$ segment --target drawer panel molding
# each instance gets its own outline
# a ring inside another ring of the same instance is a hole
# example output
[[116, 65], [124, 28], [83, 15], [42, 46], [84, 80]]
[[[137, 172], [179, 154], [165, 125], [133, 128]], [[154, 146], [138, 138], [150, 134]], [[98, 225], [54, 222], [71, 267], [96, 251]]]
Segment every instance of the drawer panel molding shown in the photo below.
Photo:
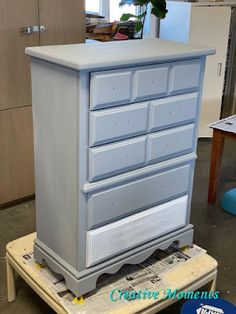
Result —
[[174, 64], [173, 65], [171, 69], [170, 75], [169, 90], [169, 95], [174, 94], [182, 92], [187, 92], [195, 90], [198, 88], [200, 80], [201, 69], [201, 65], [200, 61], [197, 59], [195, 60], [183, 62], [178, 62]]
[[91, 93], [91, 109], [98, 109], [103, 107], [107, 107], [120, 104], [129, 103], [131, 96], [131, 79], [132, 71], [112, 71], [110, 72], [106, 72], [103, 74], [92, 74], [91, 77], [90, 87]]
[[190, 124], [190, 125], [179, 127], [158, 132], [148, 135], [148, 152], [147, 163], [158, 162], [169, 158], [173, 158], [178, 156], [182, 154], [187, 154], [193, 150], [194, 138], [194, 132], [195, 128], [194, 124]]
[[169, 66], [153, 66], [149, 68], [141, 69], [134, 71], [133, 80], [133, 95], [132, 100], [134, 101], [146, 99], [151, 98], [161, 97], [166, 95], [168, 91], [168, 82]]
[[150, 106], [150, 122], [149, 129], [151, 132], [185, 123], [193, 121], [196, 119], [197, 106], [198, 102], [198, 93], [194, 93], [186, 94], [182, 95], [169, 97], [157, 100], [151, 101]]
[[145, 135], [144, 137], [139, 137], [129, 140], [123, 141], [113, 144], [105, 145], [100, 147], [94, 148], [89, 149], [89, 181], [98, 180], [124, 172], [132, 170], [145, 165], [146, 159], [146, 141], [147, 139]]
[[100, 262], [134, 247], [158, 237], [181, 227], [186, 224], [188, 203], [188, 196], [185, 196], [141, 212], [107, 225], [87, 232], [86, 257], [86, 266], [89, 267]]
[[135, 136], [143, 134], [147, 131], [148, 127], [148, 115], [149, 103], [145, 102], [147, 103], [142, 103], [114, 108], [90, 112], [90, 127], [89, 138], [90, 146], [94, 146], [107, 143], [125, 138], [126, 137]]

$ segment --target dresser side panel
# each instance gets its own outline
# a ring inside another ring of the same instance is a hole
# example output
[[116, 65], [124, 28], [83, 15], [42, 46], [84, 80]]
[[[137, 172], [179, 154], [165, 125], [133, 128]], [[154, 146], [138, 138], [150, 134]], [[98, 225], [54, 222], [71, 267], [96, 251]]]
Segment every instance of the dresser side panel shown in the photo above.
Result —
[[77, 104], [78, 100], [77, 83], [78, 77], [77, 72], [60, 66], [34, 59], [32, 59], [32, 66], [33, 117], [34, 127], [35, 166], [36, 178], [36, 206], [37, 228], [37, 236], [40, 241], [72, 266], [76, 268], [77, 253], [76, 249], [77, 245], [77, 170], [76, 172], [77, 164]]
[[[202, 98], [204, 82], [205, 68], [206, 61], [206, 57], [202, 55], [201, 60], [201, 69], [200, 74], [199, 89], [198, 98], [197, 102], [198, 102], [196, 115], [195, 120], [195, 126], [194, 145], [194, 149], [193, 151], [197, 153], [198, 137], [199, 128], [200, 122], [202, 103]], [[189, 195], [188, 203], [189, 201], [188, 207], [189, 209], [187, 217], [187, 223], [191, 222], [190, 221], [191, 215], [191, 208], [192, 200], [193, 188], [195, 169], [195, 165], [193, 165], [190, 176]]]
[[77, 179], [78, 177], [77, 186], [77, 213], [77, 220], [73, 223], [77, 225], [77, 236], [76, 234], [77, 242], [77, 271], [83, 271], [85, 267], [86, 263], [86, 240], [87, 218], [87, 200], [88, 196], [83, 191], [83, 187], [88, 181], [88, 159], [89, 137], [89, 99], [90, 77], [90, 73], [86, 71], [79, 71], [78, 74], [78, 110], [77, 115], [78, 119], [77, 132], [77, 138], [78, 156], [77, 160], [78, 164], [77, 169]]

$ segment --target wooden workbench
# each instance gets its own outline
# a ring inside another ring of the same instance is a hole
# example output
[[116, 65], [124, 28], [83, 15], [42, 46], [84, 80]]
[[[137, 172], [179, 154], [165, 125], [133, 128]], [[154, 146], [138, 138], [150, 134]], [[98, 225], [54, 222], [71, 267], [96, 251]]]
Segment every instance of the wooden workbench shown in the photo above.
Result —
[[[58, 313], [68, 313], [68, 311], [60, 301], [60, 299], [50, 288], [43, 279], [42, 275], [38, 272], [37, 267], [34, 268], [24, 261], [23, 256], [32, 252], [33, 250], [33, 242], [37, 234], [33, 233], [13, 241], [8, 244], [6, 248], [7, 273], [8, 295], [8, 301], [11, 302], [16, 299], [16, 291], [14, 273], [17, 272], [31, 287], [46, 303]], [[192, 257], [186, 261], [172, 268], [164, 273], [163, 278], [167, 282], [170, 289], [178, 289], [178, 291], [194, 291], [207, 284], [210, 292], [215, 290], [217, 270], [217, 261], [205, 253], [203, 253], [196, 256]], [[144, 313], [156, 313], [160, 311], [176, 301], [177, 300], [152, 300], [137, 300], [127, 303], [119, 309], [111, 312], [114, 313], [135, 313], [139, 312]], [[80, 309], [84, 312], [79, 301], [77, 305], [76, 313], [80, 313]], [[87, 313], [92, 313], [92, 310]]]

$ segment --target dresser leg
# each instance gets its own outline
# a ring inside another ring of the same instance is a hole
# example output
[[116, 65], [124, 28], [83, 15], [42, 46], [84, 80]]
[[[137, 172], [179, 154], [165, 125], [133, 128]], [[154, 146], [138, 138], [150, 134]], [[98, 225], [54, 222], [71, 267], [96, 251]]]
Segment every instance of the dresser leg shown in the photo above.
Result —
[[221, 165], [222, 158], [224, 145], [224, 136], [223, 136], [221, 131], [219, 130], [214, 129], [213, 134], [212, 147], [211, 154], [210, 175], [209, 179], [208, 196], [208, 203], [210, 204], [214, 204], [216, 199], [216, 195], [217, 185], [219, 180]]

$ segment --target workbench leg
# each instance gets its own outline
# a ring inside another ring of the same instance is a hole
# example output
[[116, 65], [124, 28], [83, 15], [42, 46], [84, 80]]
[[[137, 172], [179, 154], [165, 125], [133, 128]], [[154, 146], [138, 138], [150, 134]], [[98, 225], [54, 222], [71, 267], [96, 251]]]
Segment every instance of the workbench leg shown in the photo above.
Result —
[[223, 136], [221, 131], [216, 129], [214, 129], [213, 134], [212, 147], [211, 154], [210, 175], [209, 179], [208, 196], [208, 203], [210, 204], [214, 204], [216, 199], [216, 194], [217, 186], [220, 174], [221, 164], [223, 152], [224, 144], [224, 136]]
[[208, 290], [212, 292], [215, 292], [216, 290], [217, 275], [218, 274], [216, 274], [213, 280], [213, 281], [210, 282], [208, 286]]
[[6, 263], [7, 281], [7, 288], [8, 298], [8, 302], [12, 302], [16, 299], [16, 295], [15, 278], [15, 271], [14, 269], [9, 262], [7, 255], [6, 257]]

